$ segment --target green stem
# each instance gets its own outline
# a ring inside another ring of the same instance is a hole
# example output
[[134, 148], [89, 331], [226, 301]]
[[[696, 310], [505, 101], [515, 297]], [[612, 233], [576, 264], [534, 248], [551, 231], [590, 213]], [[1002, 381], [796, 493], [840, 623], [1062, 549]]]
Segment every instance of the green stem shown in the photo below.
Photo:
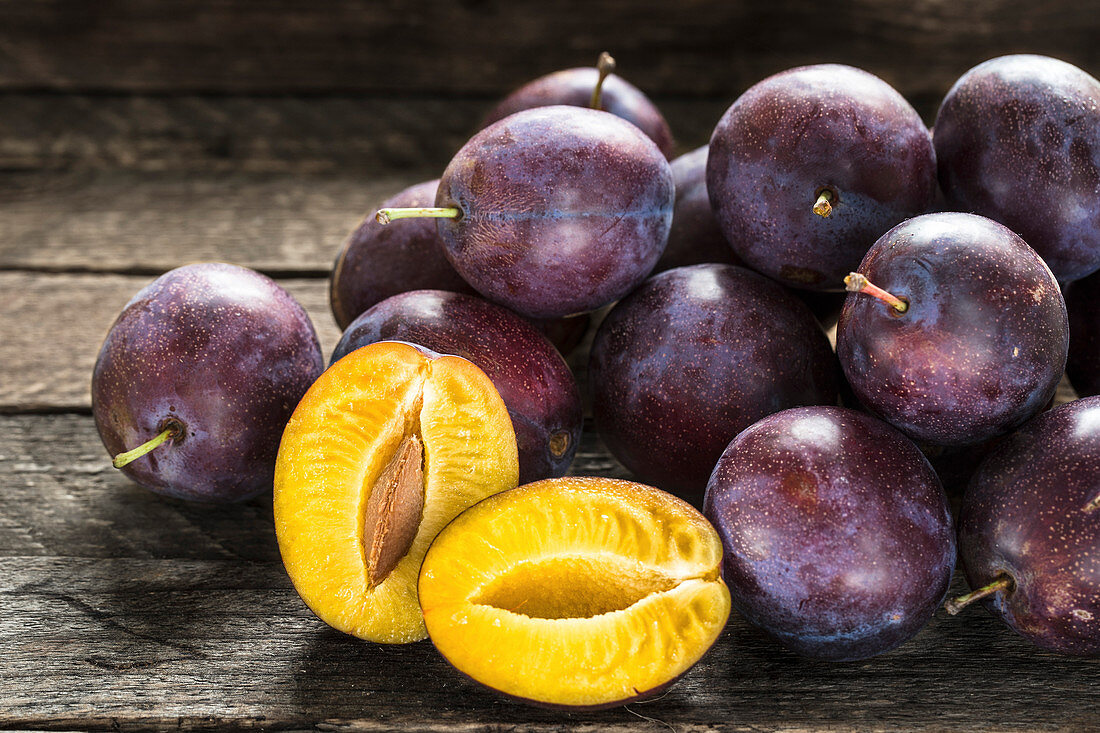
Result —
[[131, 450], [121, 453], [114, 457], [112, 463], [115, 468], [120, 469], [137, 459], [145, 455], [176, 435], [178, 431], [177, 426], [173, 425], [164, 430], [154, 438], [139, 446]]
[[818, 215], [827, 218], [833, 213], [833, 203], [835, 196], [832, 191], [825, 189], [819, 194], [816, 201], [813, 206], [813, 212]]
[[411, 208], [392, 208], [380, 209], [375, 216], [377, 223], [385, 225], [394, 220], [408, 218], [459, 218], [461, 213], [458, 208], [450, 207], [415, 207]]
[[892, 307], [896, 313], [902, 314], [908, 311], [909, 303], [895, 296], [870, 282], [863, 274], [852, 272], [843, 279], [848, 292], [862, 293], [876, 298]]
[[1011, 592], [1015, 584], [1013, 580], [1009, 575], [1001, 573], [989, 584], [966, 594], [950, 600], [945, 603], [945, 610], [951, 615], [956, 615], [969, 604], [1000, 592]]
[[599, 76], [590, 101], [590, 108], [597, 110], [602, 109], [601, 101], [602, 91], [602, 87], [607, 76], [613, 72], [616, 66], [614, 58], [608, 52], [602, 52], [599, 57], [597, 63], [597, 68], [599, 72]]

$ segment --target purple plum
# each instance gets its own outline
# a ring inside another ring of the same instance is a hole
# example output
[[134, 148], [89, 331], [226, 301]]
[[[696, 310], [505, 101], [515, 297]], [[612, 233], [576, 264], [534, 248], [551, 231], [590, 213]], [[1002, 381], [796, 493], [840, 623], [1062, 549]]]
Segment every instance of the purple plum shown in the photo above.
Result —
[[160, 276], [131, 299], [110, 330], [99, 353], [92, 380], [92, 409], [102, 441], [112, 457], [136, 448], [162, 434], [167, 441], [121, 468], [136, 483], [167, 496], [208, 502], [240, 501], [272, 489], [275, 460], [282, 432], [300, 398], [323, 370], [323, 359], [314, 329], [304, 309], [274, 281], [249, 269], [219, 262], [183, 266]]
[[481, 131], [458, 152], [443, 174], [435, 204], [454, 217], [438, 219], [446, 255], [463, 278], [487, 298], [532, 318], [554, 318], [592, 311], [622, 297], [643, 281], [656, 263], [666, 243], [674, 205], [674, 182], [669, 164], [653, 142], [630, 123], [605, 112], [566, 106], [549, 106], [516, 113]]
[[[363, 311], [386, 298], [401, 292], [422, 289], [437, 289], [471, 293], [475, 292], [454, 269], [444, 255], [436, 223], [427, 218], [410, 221], [396, 228], [380, 225], [372, 215], [364, 219], [344, 243], [336, 259], [330, 283], [330, 303], [335, 320], [341, 329], [345, 328]], [[411, 186], [385, 201], [381, 207], [433, 207], [439, 183], [438, 179]]]
[[[555, 105], [590, 107], [594, 90], [600, 82], [601, 67], [567, 69], [552, 73], [531, 81], [506, 97], [486, 118], [483, 127], [517, 112], [534, 108]], [[666, 157], [671, 158], [675, 146], [669, 126], [659, 111], [646, 95], [633, 85], [615, 75], [606, 75], [600, 88], [598, 108], [630, 122], [651, 138]], [[605, 65], [605, 54], [600, 57], [600, 66]]]
[[707, 188], [717, 219], [735, 251], [749, 267], [791, 286], [815, 290], [841, 290], [843, 277], [856, 267], [872, 241], [902, 220], [928, 211], [934, 201], [936, 168], [931, 136], [917, 113], [896, 90], [872, 74], [844, 65], [826, 64], [792, 69], [767, 78], [750, 88], [728, 109], [713, 132], [707, 166]]
[[996, 447], [980, 465], [964, 497], [959, 523], [959, 554], [969, 584], [976, 592], [948, 604], [953, 613], [968, 602], [982, 597], [987, 608], [1018, 634], [1044, 649], [1072, 655], [1100, 656], [1100, 397], [1088, 397], [1056, 407], [1035, 418]]
[[919, 449], [899, 432], [874, 417], [845, 408], [822, 406], [789, 409], [764, 418], [738, 435], [723, 453], [708, 484], [703, 511], [718, 531], [724, 546], [723, 572], [735, 609], [797, 654], [834, 661], [861, 659], [892, 649], [915, 635], [931, 618], [947, 592], [955, 561], [954, 533], [946, 498], [935, 473]]
[[948, 202], [956, 210], [981, 214], [1007, 225], [1040, 254], [1061, 282], [1076, 280], [1100, 268], [1100, 81], [1073, 65], [1048, 57], [1033, 55], [1009, 55], [987, 61], [966, 72], [946, 94], [934, 124], [934, 139], [941, 185]]
[[[919, 442], [949, 446], [973, 445], [1011, 431], [1044, 408], [1053, 397], [1065, 366], [1069, 336], [1066, 309], [1057, 281], [1039, 256], [1020, 238], [1002, 225], [980, 216], [960, 213], [938, 213], [917, 217], [895, 227], [880, 238], [868, 252], [851, 283], [865, 282], [868, 291], [848, 294], [837, 328], [837, 353], [851, 388], [863, 405]], [[903, 302], [904, 312], [869, 295], [874, 289]]]
[[778, 284], [744, 268], [729, 265], [703, 264], [673, 269], [653, 277], [612, 309], [597, 331], [590, 354], [589, 379], [597, 430], [612, 453], [642, 480], [699, 504], [712, 468], [725, 447], [738, 432], [767, 414], [798, 405], [836, 404], [838, 366], [826, 336], [805, 305]]

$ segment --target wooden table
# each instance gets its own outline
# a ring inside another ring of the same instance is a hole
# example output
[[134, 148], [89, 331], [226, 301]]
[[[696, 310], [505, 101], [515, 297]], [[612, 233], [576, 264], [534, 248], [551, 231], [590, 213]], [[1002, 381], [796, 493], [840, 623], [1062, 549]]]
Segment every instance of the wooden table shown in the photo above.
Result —
[[[278, 278], [311, 312], [327, 354], [339, 338], [327, 305], [327, 271], [345, 234], [382, 198], [413, 182], [434, 177], [498, 94], [535, 74], [594, 58], [605, 38], [591, 29], [637, 20], [638, 34], [622, 34], [620, 60], [634, 60], [636, 83], [655, 92], [685, 149], [705, 142], [711, 125], [739, 91], [771, 70], [833, 58], [864, 65], [894, 81], [929, 117], [950, 81], [973, 63], [1018, 44], [1008, 20], [1029, 32], [1032, 46], [1098, 70], [1096, 4], [885, 2], [832, 6], [814, 28], [793, 0], [761, 4], [704, 2], [667, 15], [664, 2], [610, 2], [577, 19], [581, 6], [555, 0], [519, 13], [510, 3], [473, 2], [438, 10], [448, 33], [426, 23], [420, 9], [394, 4], [283, 2], [279, 17], [246, 2], [186, 2], [168, 11], [149, 0], [124, 0], [107, 13], [81, 3], [0, 1], [0, 650], [0, 728], [239, 728], [479, 731], [693, 730], [1100, 730], [1100, 662], [1041, 653], [978, 608], [951, 619], [941, 612], [915, 639], [889, 654], [860, 663], [830, 664], [798, 659], [735, 616], [717, 645], [692, 672], [658, 700], [598, 713], [554, 713], [502, 699], [454, 673], [427, 642], [396, 648], [365, 643], [326, 628], [298, 599], [278, 559], [269, 497], [218, 508], [153, 496], [112, 469], [90, 418], [89, 379], [99, 343], [126, 300], [156, 274], [190, 261], [224, 260], [255, 267]], [[573, 471], [580, 474], [629, 475], [600, 445], [589, 424]], [[680, 63], [664, 63], [648, 52], [656, 45]], [[355, 46], [348, 38], [371, 39], [374, 52]], [[426, 47], [454, 63], [424, 57]], [[706, 75], [724, 63], [727, 75]]]

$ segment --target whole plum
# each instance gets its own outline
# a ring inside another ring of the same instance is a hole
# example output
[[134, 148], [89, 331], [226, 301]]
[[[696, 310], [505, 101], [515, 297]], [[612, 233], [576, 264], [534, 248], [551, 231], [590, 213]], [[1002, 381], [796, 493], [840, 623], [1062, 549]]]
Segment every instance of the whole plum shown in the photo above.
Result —
[[589, 378], [597, 430], [612, 453], [640, 478], [699, 504], [712, 468], [728, 443], [737, 433], [765, 415], [793, 406], [836, 403], [838, 367], [826, 336], [805, 305], [778, 284], [744, 268], [729, 265], [705, 264], [669, 270], [650, 279], [611, 309], [596, 334], [590, 353]]
[[894, 428], [866, 414], [839, 407], [821, 406], [789, 409], [767, 417], [741, 432], [722, 454], [708, 485], [703, 511], [717, 529], [724, 546], [723, 572], [735, 609], [797, 654], [835, 661], [861, 659], [887, 651], [915, 635], [933, 615], [947, 592], [955, 561], [954, 532], [946, 498], [934, 471], [917, 447]]
[[213, 502], [239, 501], [271, 489], [280, 436], [297, 403], [323, 369], [323, 359], [313, 326], [303, 308], [274, 281], [249, 269], [226, 264], [208, 263], [180, 267], [159, 277], [132, 298], [112, 326], [100, 350], [92, 378], [92, 410], [102, 441], [112, 457], [135, 448], [166, 432], [168, 441], [121, 468], [135, 482], [156, 492], [180, 498]]
[[435, 204], [452, 217], [438, 219], [446, 255], [461, 276], [486, 297], [532, 318], [555, 318], [595, 310], [625, 295], [649, 275], [665, 247], [674, 206], [674, 184], [670, 166], [654, 143], [630, 123], [605, 112], [566, 106], [550, 106], [518, 112], [481, 131], [458, 152], [443, 174]]
[[1100, 656], [1100, 397], [1089, 397], [1056, 407], [1040, 415], [997, 446], [981, 464], [964, 496], [959, 523], [959, 555], [969, 583], [977, 592], [949, 603], [948, 610], [955, 613], [966, 601], [983, 598], [986, 607], [1017, 633], [1042, 648], [1066, 654]]
[[706, 263], [742, 264], [726, 239], [714, 215], [706, 188], [706, 164], [709, 147], [703, 146], [672, 160], [671, 164], [676, 190], [674, 211], [666, 248], [654, 269], [654, 274], [677, 267]]
[[1004, 224], [1019, 235], [1042, 256], [1060, 282], [1070, 282], [1100, 268], [1100, 81], [1073, 65], [1046, 56], [1012, 55], [991, 59], [966, 72], [946, 94], [934, 124], [934, 140], [942, 190], [953, 209], [981, 214]]
[[1019, 237], [1002, 225], [981, 216], [959, 213], [937, 213], [913, 218], [888, 231], [872, 247], [851, 280], [855, 287], [860, 282], [905, 304], [903, 311], [863, 292], [849, 293], [837, 327], [837, 353], [849, 383], [860, 403], [916, 440], [936, 445], [959, 446], [981, 443], [1016, 428], [1050, 403], [1065, 367], [1069, 336], [1066, 309], [1058, 284], [1040, 257]]
[[652, 139], [666, 157], [671, 157], [675, 146], [670, 128], [660, 112], [648, 97], [635, 86], [612, 73], [614, 62], [606, 53], [601, 55], [597, 67], [575, 68], [554, 72], [529, 82], [512, 93], [490, 112], [485, 121], [483, 127], [522, 110], [554, 105], [566, 105], [590, 108], [595, 89], [599, 86], [597, 109], [608, 112], [633, 124]]
[[[345, 241], [336, 259], [330, 283], [330, 300], [332, 312], [339, 327], [343, 330], [363, 311], [390, 296], [411, 290], [436, 289], [470, 293], [475, 292], [454, 269], [444, 255], [436, 223], [428, 218], [408, 222], [399, 227], [385, 227], [370, 216], [364, 219]], [[383, 202], [382, 207], [431, 207], [434, 203], [439, 182], [438, 179], [411, 186]]]
[[564, 475], [571, 464], [579, 442], [582, 426], [581, 400], [577, 384], [567, 364], [551, 344], [532, 324], [506, 309], [475, 296], [435, 290], [422, 290], [394, 295], [363, 312], [345, 331], [332, 356], [333, 363], [361, 346], [385, 340], [407, 341], [443, 354], [462, 356], [481, 368], [497, 388], [511, 416], [519, 451], [520, 483]]
[[849, 66], [827, 64], [790, 69], [770, 77], [748, 89], [723, 115], [712, 135], [707, 166], [707, 188], [717, 219], [734, 250], [749, 267], [793, 287], [817, 290], [842, 290], [842, 278], [856, 267], [870, 244], [885, 231], [905, 219], [928, 211], [934, 201], [936, 165], [931, 136], [917, 113], [899, 93], [875, 75]]

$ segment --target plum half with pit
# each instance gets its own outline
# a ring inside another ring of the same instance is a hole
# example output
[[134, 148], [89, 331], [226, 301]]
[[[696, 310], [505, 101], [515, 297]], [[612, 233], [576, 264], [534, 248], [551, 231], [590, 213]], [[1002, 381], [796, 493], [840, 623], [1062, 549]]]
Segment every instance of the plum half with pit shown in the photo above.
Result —
[[993, 58], [966, 72], [946, 94], [934, 124], [934, 139], [941, 187], [952, 208], [984, 215], [1008, 226], [1040, 254], [1061, 282], [1076, 280], [1100, 268], [1100, 81], [1076, 66], [1044, 56], [1022, 54]]
[[[442, 243], [435, 222], [428, 218], [411, 221], [399, 227], [385, 227], [377, 222], [372, 214], [361, 222], [344, 243], [336, 259], [330, 282], [330, 302], [335, 321], [343, 330], [361, 313], [382, 300], [402, 292], [423, 289], [435, 289], [471, 293], [475, 292], [454, 269], [444, 255]], [[437, 179], [416, 184], [401, 191], [383, 202], [382, 207], [432, 207], [434, 203], [439, 183]]]
[[429, 215], [438, 217], [445, 254], [462, 277], [487, 298], [530, 318], [556, 318], [592, 311], [620, 298], [646, 279], [665, 247], [674, 206], [674, 182], [669, 164], [654, 143], [633, 125], [606, 112], [567, 106], [550, 106], [518, 112], [476, 134], [454, 157], [441, 178], [434, 211], [379, 210], [380, 220]]
[[590, 354], [589, 379], [597, 430], [612, 453], [641, 479], [698, 504], [715, 463], [733, 436], [760, 418], [791, 406], [836, 403], [838, 367], [826, 336], [806, 306], [778, 284], [752, 271], [731, 265], [705, 264], [669, 270], [650, 279], [611, 310], [597, 331]]
[[729, 586], [734, 608], [787, 647], [801, 655], [836, 661], [860, 659], [888, 651], [915, 635], [933, 615], [947, 592], [954, 566], [956, 545], [948, 503], [936, 474], [918, 448], [902, 434], [877, 418], [846, 408], [819, 406], [786, 410], [764, 418], [739, 434], [722, 454], [707, 488], [703, 512], [717, 529], [724, 547], [723, 576]]
[[579, 389], [569, 367], [551, 343], [532, 324], [504, 308], [471, 295], [435, 290], [419, 290], [392, 296], [362, 313], [345, 331], [333, 353], [333, 363], [360, 347], [380, 341], [401, 341], [413, 343], [439, 353], [463, 357], [478, 366], [496, 386], [511, 416], [519, 451], [520, 483], [564, 475], [570, 466], [579, 443], [582, 426], [582, 409]]
[[734, 250], [749, 267], [789, 286], [814, 290], [840, 290], [842, 277], [855, 268], [871, 243], [884, 232], [904, 219], [927, 212], [935, 201], [936, 169], [931, 136], [917, 113], [899, 93], [878, 77], [851, 66], [827, 64], [794, 68], [770, 77], [751, 87], [727, 110], [713, 132], [707, 166], [707, 189], [717, 218]]
[[875, 243], [849, 281], [851, 290], [841, 313], [837, 331], [837, 353], [851, 388], [863, 405], [919, 442], [947, 446], [974, 445], [1011, 431], [1048, 405], [1065, 369], [1069, 338], [1066, 307], [1055, 277], [1034, 250], [1005, 226], [981, 216], [961, 213], [939, 213], [913, 218], [887, 232]]
[[[298, 402], [323, 369], [323, 359], [314, 329], [304, 309], [273, 280], [249, 269], [222, 263], [201, 263], [178, 268], [159, 277], [132, 298], [112, 326], [100, 350], [92, 378], [92, 408], [97, 428], [107, 450], [126, 474], [138, 484], [164, 495], [206, 502], [237, 502], [271, 489], [281, 433]], [[147, 455], [131, 454], [146, 445]]]
[[557, 71], [534, 80], [514, 91], [489, 113], [482, 127], [522, 110], [554, 105], [568, 105], [603, 110], [632, 123], [653, 140], [666, 157], [671, 157], [675, 146], [671, 130], [659, 110], [641, 90], [613, 73], [616, 62], [605, 52], [599, 57], [596, 67], [576, 68]]
[[973, 593], [948, 603], [948, 610], [954, 613], [967, 603], [981, 598], [988, 609], [1018, 634], [1044, 649], [1072, 655], [1100, 656], [1100, 397], [1091, 397], [1064, 404], [1038, 416], [997, 446], [981, 464], [964, 497], [959, 523], [959, 556]]

